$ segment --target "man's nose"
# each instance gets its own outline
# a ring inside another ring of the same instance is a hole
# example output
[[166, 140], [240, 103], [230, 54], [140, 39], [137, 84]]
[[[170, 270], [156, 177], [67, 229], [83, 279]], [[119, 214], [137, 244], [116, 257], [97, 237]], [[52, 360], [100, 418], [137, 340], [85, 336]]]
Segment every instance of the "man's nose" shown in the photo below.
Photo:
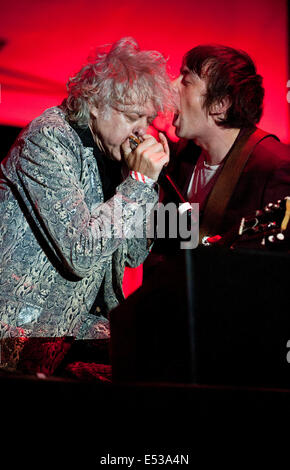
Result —
[[149, 126], [149, 124], [147, 120], [147, 117], [144, 116], [139, 122], [135, 132], [137, 135], [141, 137], [145, 135]]

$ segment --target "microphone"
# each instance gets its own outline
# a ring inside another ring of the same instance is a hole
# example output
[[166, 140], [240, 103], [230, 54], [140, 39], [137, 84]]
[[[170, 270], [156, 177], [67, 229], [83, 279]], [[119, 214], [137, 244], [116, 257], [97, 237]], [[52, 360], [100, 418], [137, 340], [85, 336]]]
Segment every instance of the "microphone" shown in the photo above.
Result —
[[179, 202], [183, 204], [184, 203], [188, 203], [181, 193], [181, 191], [177, 185], [173, 180], [166, 170], [167, 169], [163, 168], [160, 173], [158, 180], [158, 182], [165, 190], [169, 190], [178, 201]]
[[[173, 180], [164, 167], [163, 167], [160, 173], [158, 178], [158, 182], [165, 192], [169, 193], [173, 199], [176, 206], [176, 210], [180, 217], [179, 220], [179, 226], [186, 227], [186, 232], [187, 232], [186, 236], [185, 241], [181, 241], [181, 248], [194, 248], [197, 246], [196, 242], [196, 237], [192, 228], [196, 226], [197, 219], [195, 211], [193, 211], [190, 202], [186, 200], [183, 196], [181, 191], [177, 185]], [[132, 151], [134, 151], [142, 141], [142, 139], [132, 134], [129, 136], [129, 140], [130, 146]], [[189, 242], [187, 239], [189, 236]], [[198, 236], [197, 238], [197, 244], [198, 242]]]
[[[183, 204], [185, 203], [189, 204], [189, 202], [185, 200], [185, 199], [182, 194], [181, 191], [176, 184], [169, 175], [164, 167], [161, 171], [158, 179], [158, 183], [163, 187], [165, 191], [170, 191], [173, 195], [178, 201], [179, 202]], [[133, 134], [132, 133], [129, 137], [129, 141], [131, 149], [133, 151], [137, 148], [139, 144], [143, 142], [142, 138]], [[191, 209], [191, 207], [188, 207], [188, 209]]]

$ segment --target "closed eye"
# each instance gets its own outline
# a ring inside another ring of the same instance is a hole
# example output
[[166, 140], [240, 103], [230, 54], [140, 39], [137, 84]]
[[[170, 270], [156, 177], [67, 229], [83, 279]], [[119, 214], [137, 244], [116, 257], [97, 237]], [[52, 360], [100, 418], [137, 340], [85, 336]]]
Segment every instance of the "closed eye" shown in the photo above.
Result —
[[140, 117], [139, 115], [135, 114], [126, 114], [126, 118], [127, 117], [129, 121], [133, 122], [137, 121]]
[[145, 117], [149, 125], [153, 122], [157, 115], [151, 116], [146, 117], [146, 115], [126, 114], [128, 115], [126, 115], [129, 120], [129, 121], [134, 122], [140, 120], [138, 119], [143, 119]]

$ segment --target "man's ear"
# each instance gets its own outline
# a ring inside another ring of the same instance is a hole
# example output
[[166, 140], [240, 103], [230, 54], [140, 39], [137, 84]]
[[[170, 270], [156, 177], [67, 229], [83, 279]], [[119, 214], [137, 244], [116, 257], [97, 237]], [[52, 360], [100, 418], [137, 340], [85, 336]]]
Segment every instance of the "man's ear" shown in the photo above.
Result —
[[224, 116], [231, 105], [231, 101], [229, 97], [230, 96], [226, 96], [221, 99], [217, 101], [216, 101], [210, 106], [210, 110], [209, 114], [213, 116], [216, 116], [221, 118]]
[[89, 104], [89, 109], [90, 113], [93, 118], [97, 118], [98, 116], [98, 109], [95, 105], [91, 104]]

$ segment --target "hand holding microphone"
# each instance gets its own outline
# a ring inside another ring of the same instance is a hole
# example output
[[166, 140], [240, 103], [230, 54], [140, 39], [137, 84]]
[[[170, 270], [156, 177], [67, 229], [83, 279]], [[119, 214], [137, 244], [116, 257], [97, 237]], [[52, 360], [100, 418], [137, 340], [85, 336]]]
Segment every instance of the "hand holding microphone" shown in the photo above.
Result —
[[[176, 184], [172, 179], [165, 169], [168, 163], [165, 163], [159, 174], [159, 182], [166, 192], [173, 194], [175, 201], [183, 204], [185, 203], [188, 204], [188, 203], [181, 193], [181, 191]], [[133, 152], [143, 141], [140, 137], [133, 135], [133, 134], [129, 136], [129, 140], [130, 146]], [[159, 133], [160, 140], [165, 139], [164, 147], [169, 150], [167, 141], [163, 134]]]
[[122, 145], [123, 152], [125, 161], [130, 171], [131, 170], [136, 171], [156, 181], [157, 181], [162, 168], [169, 162], [169, 149], [166, 137], [161, 133], [159, 133], [160, 143], [150, 134], [145, 134], [142, 138], [132, 134]]

